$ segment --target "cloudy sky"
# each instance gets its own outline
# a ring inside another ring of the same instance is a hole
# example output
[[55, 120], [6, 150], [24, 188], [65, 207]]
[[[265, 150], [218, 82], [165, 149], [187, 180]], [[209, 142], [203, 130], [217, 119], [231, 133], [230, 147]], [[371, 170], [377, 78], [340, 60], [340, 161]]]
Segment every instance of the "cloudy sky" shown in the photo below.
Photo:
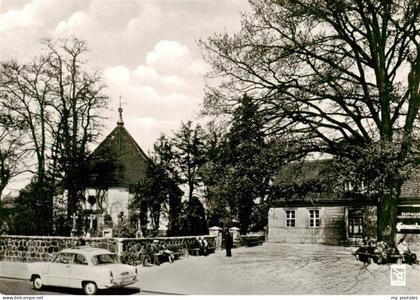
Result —
[[86, 40], [90, 49], [88, 58], [91, 66], [97, 67], [102, 71], [110, 100], [105, 135], [115, 126], [119, 95], [122, 95], [125, 125], [143, 149], [148, 152], [161, 132], [169, 134], [180, 125], [181, 120], [197, 120], [203, 95], [203, 75], [207, 68], [201, 57], [197, 42], [197, 38], [205, 38], [214, 32], [234, 31], [239, 27], [240, 13], [248, 8], [247, 0], [0, 0], [0, 60], [16, 59], [23, 62], [40, 52], [39, 40], [44, 37], [61, 38], [73, 35]]
[[[197, 42], [198, 38], [205, 38], [215, 32], [234, 31], [240, 27], [240, 13], [248, 8], [247, 0], [0, 0], [0, 61], [14, 58], [23, 63], [40, 52], [40, 39], [47, 37], [55, 39], [75, 36], [86, 40], [90, 49], [88, 56], [90, 66], [95, 67], [102, 71], [110, 102], [105, 114], [108, 118], [103, 134], [104, 138], [116, 125], [119, 96], [122, 96], [125, 126], [139, 144], [146, 152], [152, 149], [153, 144], [162, 132], [169, 135], [180, 126], [180, 122], [188, 120], [200, 121], [199, 113], [203, 96], [204, 81], [203, 76], [207, 68], [201, 57]], [[22, 176], [13, 181], [8, 188], [14, 190], [22, 188], [28, 180]]]

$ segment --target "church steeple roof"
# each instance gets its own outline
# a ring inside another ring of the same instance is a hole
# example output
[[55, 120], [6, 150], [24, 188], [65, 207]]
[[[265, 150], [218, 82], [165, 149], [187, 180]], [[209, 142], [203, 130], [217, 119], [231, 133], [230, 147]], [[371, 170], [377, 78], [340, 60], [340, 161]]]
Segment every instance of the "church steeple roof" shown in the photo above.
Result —
[[122, 98], [120, 95], [119, 100], [119, 107], [118, 109], [119, 115], [117, 123], [118, 126], [124, 126], [123, 117], [122, 119], [122, 114], [123, 110], [121, 106], [121, 98]]
[[122, 114], [123, 110], [120, 106], [118, 110], [119, 114], [119, 117], [117, 123], [118, 126], [124, 126], [124, 124], [122, 116]]
[[[97, 179], [104, 175], [99, 173], [106, 173], [106, 182], [112, 186], [127, 186], [138, 182], [144, 179], [147, 166], [151, 161], [124, 126], [122, 118], [122, 108], [118, 107], [119, 117], [116, 127], [111, 132], [99, 145], [93, 152], [89, 160], [92, 167], [92, 173], [93, 179]], [[90, 182], [90, 185], [94, 185], [94, 182]]]

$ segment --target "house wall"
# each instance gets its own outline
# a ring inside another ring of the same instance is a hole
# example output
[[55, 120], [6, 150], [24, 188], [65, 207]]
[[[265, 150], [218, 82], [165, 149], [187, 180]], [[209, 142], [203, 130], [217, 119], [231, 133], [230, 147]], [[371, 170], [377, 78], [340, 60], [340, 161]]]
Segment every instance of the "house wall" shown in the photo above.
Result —
[[[273, 208], [269, 209], [268, 224], [269, 229], [268, 234], [268, 242], [312, 243], [340, 244], [349, 242], [347, 226], [348, 207], [342, 206], [333, 206], [329, 207], [299, 207], [295, 208], [287, 207]], [[376, 215], [376, 211], [371, 207], [364, 208], [364, 222], [363, 226], [364, 234], [377, 229], [373, 225], [376, 221], [372, 216], [372, 214]], [[309, 210], [318, 208], [320, 212], [320, 226], [316, 228], [312, 228], [308, 225], [310, 221]], [[295, 210], [295, 227], [286, 227], [286, 210]]]
[[[336, 244], [340, 241], [345, 239], [345, 228], [344, 215], [345, 211], [344, 207], [305, 207], [289, 208], [271, 208], [269, 211], [269, 224], [268, 241], [273, 242], [311, 243], [321, 243]], [[309, 213], [310, 209], [320, 209], [320, 226], [317, 228], [310, 228], [309, 225], [310, 220]], [[295, 210], [295, 227], [286, 227], [286, 210]]]
[[108, 214], [112, 217], [114, 224], [116, 224], [118, 220], [118, 216], [122, 211], [127, 218], [128, 214], [128, 207], [131, 196], [129, 193], [128, 188], [122, 187], [112, 187], [108, 188], [107, 197], [108, 202], [107, 207]]
[[[118, 216], [122, 211], [127, 218], [129, 212], [128, 206], [130, 202], [134, 197], [134, 195], [129, 193], [128, 188], [124, 187], [110, 187], [105, 193], [104, 199], [105, 199], [103, 206], [104, 210], [111, 216], [114, 224], [116, 225], [118, 222]], [[169, 220], [163, 211], [162, 211], [160, 219], [159, 229], [164, 236], [168, 227]], [[97, 192], [96, 190], [91, 188], [86, 190], [86, 199], [89, 195], [96, 196]], [[91, 205], [89, 203], [85, 203], [85, 209], [90, 209], [95, 210], [99, 208], [97, 204]], [[100, 218], [98, 225], [104, 221]]]
[[[122, 187], [111, 187], [105, 192], [104, 199], [104, 203], [102, 204], [103, 208], [112, 218], [115, 225], [118, 221], [118, 216], [122, 211], [127, 218], [128, 214], [128, 208], [129, 202], [132, 198], [134, 196], [128, 193], [128, 188]], [[97, 196], [97, 190], [91, 188], [86, 190], [86, 199], [89, 196]], [[86, 202], [84, 208], [85, 209], [97, 210], [99, 207], [97, 203], [93, 205]]]

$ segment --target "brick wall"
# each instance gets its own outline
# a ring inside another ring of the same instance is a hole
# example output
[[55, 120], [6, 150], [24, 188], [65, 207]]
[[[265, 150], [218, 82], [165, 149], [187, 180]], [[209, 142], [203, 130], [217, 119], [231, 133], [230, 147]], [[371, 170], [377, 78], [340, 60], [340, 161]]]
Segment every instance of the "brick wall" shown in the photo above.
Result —
[[[80, 245], [81, 238], [63, 237], [24, 236], [0, 236], [0, 260], [4, 260], [22, 262], [51, 261], [57, 252], [63, 249], [75, 247]], [[168, 238], [141, 239], [119, 238], [85, 238], [86, 245], [102, 248], [121, 255], [125, 252], [135, 251], [138, 245], [146, 245], [150, 243], [155, 239], [159, 240], [168, 247], [175, 246], [186, 249], [194, 241], [195, 237], [166, 237]], [[211, 236], [203, 237], [212, 245], [216, 237]]]

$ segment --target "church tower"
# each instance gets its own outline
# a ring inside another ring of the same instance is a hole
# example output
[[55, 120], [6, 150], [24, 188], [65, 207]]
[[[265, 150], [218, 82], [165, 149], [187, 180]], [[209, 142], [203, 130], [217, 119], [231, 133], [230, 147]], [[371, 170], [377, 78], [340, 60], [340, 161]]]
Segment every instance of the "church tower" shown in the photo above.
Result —
[[[87, 199], [86, 208], [94, 211], [99, 215], [107, 215], [111, 216], [113, 223], [117, 223], [119, 215], [122, 211], [127, 218], [128, 215], [128, 206], [130, 201], [133, 197], [129, 190], [130, 186], [142, 181], [145, 177], [148, 164], [152, 162], [147, 156], [124, 126], [123, 115], [123, 110], [120, 103], [118, 110], [117, 125], [92, 153], [88, 161], [88, 166], [89, 172], [88, 176]], [[103, 220], [98, 222], [100, 224]]]

